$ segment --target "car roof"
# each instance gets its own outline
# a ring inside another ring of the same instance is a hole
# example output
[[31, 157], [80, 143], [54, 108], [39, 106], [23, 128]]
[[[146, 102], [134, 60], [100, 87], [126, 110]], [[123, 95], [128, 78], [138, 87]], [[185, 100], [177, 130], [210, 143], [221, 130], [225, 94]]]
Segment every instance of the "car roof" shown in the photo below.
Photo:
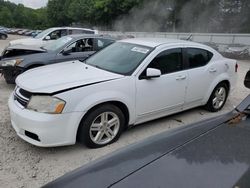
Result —
[[204, 45], [197, 43], [189, 41], [173, 39], [161, 38], [135, 38], [131, 39], [125, 39], [120, 41], [120, 42], [124, 42], [136, 44], [150, 47], [154, 48], [158, 46], [167, 44], [171, 45], [176, 44], [182, 44], [197, 45], [205, 47]]
[[72, 35], [68, 35], [64, 37], [70, 37], [74, 39], [87, 38], [102, 38], [114, 40], [116, 39], [107, 35], [92, 34], [74, 34]]
[[95, 31], [95, 30], [89, 28], [85, 28], [71, 27], [54, 27], [50, 29], [73, 29], [82, 30]]

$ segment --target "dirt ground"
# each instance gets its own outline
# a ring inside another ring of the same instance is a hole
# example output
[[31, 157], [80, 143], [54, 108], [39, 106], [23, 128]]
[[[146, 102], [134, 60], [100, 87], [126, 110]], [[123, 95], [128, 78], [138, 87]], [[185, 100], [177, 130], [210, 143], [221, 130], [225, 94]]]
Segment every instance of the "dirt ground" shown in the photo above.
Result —
[[[128, 145], [135, 143], [155, 134], [174, 128], [187, 125], [207, 118], [216, 116], [229, 111], [241, 101], [245, 97], [250, 93], [243, 85], [243, 78], [246, 72], [250, 67], [250, 61], [239, 61], [239, 78], [236, 91], [231, 95], [223, 110], [218, 113], [210, 113], [200, 108], [193, 109], [179, 114], [164, 118], [137, 126], [125, 132], [117, 142], [109, 146], [99, 149], [89, 149], [79, 144], [71, 146], [54, 148], [41, 148], [33, 146], [20, 139], [16, 134], [11, 126], [9, 113], [7, 103], [8, 97], [15, 87], [12, 85], [7, 85], [2, 77], [0, 77], [0, 187], [8, 188], [11, 187], [25, 187], [32, 188], [39, 187], [72, 170], [98, 158]], [[8, 40], [4, 41], [0, 40], [0, 51], [7, 45], [9, 40], [16, 38], [15, 36], [11, 36]]]

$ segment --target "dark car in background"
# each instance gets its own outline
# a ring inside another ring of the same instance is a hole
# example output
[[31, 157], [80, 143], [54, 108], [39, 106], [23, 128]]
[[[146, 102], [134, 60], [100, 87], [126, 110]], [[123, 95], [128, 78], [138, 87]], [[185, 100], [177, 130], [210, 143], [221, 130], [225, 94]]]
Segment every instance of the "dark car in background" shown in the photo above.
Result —
[[[250, 144], [250, 94], [242, 103], [229, 113], [170, 131], [154, 136], [144, 141], [112, 154], [97, 161], [76, 170], [44, 186], [46, 188], [75, 188], [79, 187], [90, 188], [128, 188], [132, 187], [155, 188], [250, 188], [250, 152], [249, 148]], [[250, 89], [250, 73], [249, 71], [245, 80], [245, 85]]]
[[6, 34], [4, 31], [0, 31], [0, 39], [5, 40], [8, 38], [7, 32]]
[[59, 39], [42, 47], [19, 45], [8, 46], [3, 52], [0, 63], [0, 69], [5, 79], [8, 84], [15, 84], [15, 78], [20, 74], [29, 69], [61, 62], [73, 60], [84, 60], [96, 52], [111, 44], [115, 42], [115, 39], [109, 37], [105, 37], [101, 35], [73, 35], [69, 36], [66, 36]]

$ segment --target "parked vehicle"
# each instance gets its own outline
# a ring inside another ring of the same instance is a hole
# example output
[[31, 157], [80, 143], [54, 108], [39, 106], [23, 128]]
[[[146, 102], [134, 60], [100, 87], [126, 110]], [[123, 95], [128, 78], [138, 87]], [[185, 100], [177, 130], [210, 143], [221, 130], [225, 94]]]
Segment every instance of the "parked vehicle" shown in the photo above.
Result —
[[[124, 149], [91, 163], [71, 172], [44, 186], [43, 188], [74, 188], [84, 186], [84, 188], [106, 188], [110, 187], [115, 188], [141, 187], [146, 188], [166, 187], [171, 188], [192, 188], [196, 187], [205, 188], [246, 188], [250, 187], [250, 181], [249, 177], [250, 171], [250, 152], [249, 148], [250, 142], [250, 94], [242, 103], [231, 112], [211, 119], [206, 120], [163, 133], [152, 137], [132, 146], [129, 146]], [[248, 80], [246, 86], [250, 89], [250, 71], [247, 78]]]
[[42, 32], [41, 30], [37, 30], [33, 32], [32, 31], [31, 36], [34, 38], [35, 37]]
[[10, 46], [5, 49], [2, 55], [2, 58], [0, 62], [0, 68], [5, 79], [8, 84], [15, 84], [15, 80], [18, 75], [30, 69], [42, 66], [65, 61], [74, 60], [84, 60], [90, 56], [94, 53], [115, 42], [115, 40], [111, 38], [103, 37], [100, 35], [72, 35], [63, 37], [53, 42], [48, 44], [41, 48], [32, 46], [16, 45]]
[[7, 35], [10, 31], [10, 29], [5, 27], [0, 27], [0, 31], [6, 33]]
[[34, 31], [35, 30], [30, 30], [28, 31], [27, 31], [23, 34], [26, 36], [31, 36]]
[[15, 34], [13, 35], [17, 34], [19, 34], [17, 33], [23, 29], [12, 29], [10, 32], [10, 34]]
[[21, 30], [16, 33], [19, 35], [23, 35], [30, 30], [24, 29]]
[[57, 28], [50, 28], [44, 31], [37, 35], [33, 38], [29, 38], [21, 39], [14, 40], [10, 42], [10, 45], [20, 44], [27, 45], [39, 46], [39, 47], [43, 46], [50, 41], [56, 40], [62, 37], [67, 35], [78, 34], [98, 34], [98, 31], [89, 29], [82, 28], [64, 27], [59, 27]]
[[5, 32], [1, 31], [0, 32], [0, 39], [5, 40], [9, 37], [8, 36]]
[[227, 57], [240, 58], [245, 58], [249, 57], [249, 47], [245, 45], [241, 44], [230, 44], [225, 50], [225, 54], [223, 54]]
[[195, 107], [204, 105], [210, 111], [215, 112], [222, 109], [230, 92], [235, 86], [237, 74], [237, 64], [235, 60], [226, 59], [213, 49], [204, 45], [187, 41], [160, 39], [149, 39], [129, 39], [114, 43], [84, 61], [72, 61], [44, 67], [28, 71], [17, 77], [16, 82], [17, 86], [9, 101], [9, 106], [12, 124], [18, 135], [23, 139], [32, 144], [45, 147], [74, 144], [76, 140], [76, 134], [79, 141], [93, 148], [102, 147], [117, 140], [125, 128], [130, 125], [135, 125], [158, 118]]

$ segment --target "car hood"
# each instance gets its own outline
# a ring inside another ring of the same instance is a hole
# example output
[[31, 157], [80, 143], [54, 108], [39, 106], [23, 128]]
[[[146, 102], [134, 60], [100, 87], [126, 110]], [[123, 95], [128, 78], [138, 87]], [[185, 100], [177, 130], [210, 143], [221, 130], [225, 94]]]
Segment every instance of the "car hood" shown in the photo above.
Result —
[[19, 39], [11, 41], [10, 42], [10, 46], [19, 44], [26, 45], [39, 46], [39, 47], [43, 45], [44, 43], [45, 42], [39, 39], [31, 38], [25, 38], [23, 39]]
[[38, 46], [27, 45], [19, 44], [15, 44], [10, 46], [9, 46], [5, 49], [8, 50], [25, 50], [37, 52], [46, 52], [46, 50]]
[[16, 80], [17, 85], [23, 89], [33, 93], [53, 93], [67, 89], [73, 88], [86, 85], [103, 82], [124, 77], [124, 76], [99, 69], [83, 63], [79, 61], [72, 61], [68, 62], [41, 67], [30, 70], [18, 76]]

